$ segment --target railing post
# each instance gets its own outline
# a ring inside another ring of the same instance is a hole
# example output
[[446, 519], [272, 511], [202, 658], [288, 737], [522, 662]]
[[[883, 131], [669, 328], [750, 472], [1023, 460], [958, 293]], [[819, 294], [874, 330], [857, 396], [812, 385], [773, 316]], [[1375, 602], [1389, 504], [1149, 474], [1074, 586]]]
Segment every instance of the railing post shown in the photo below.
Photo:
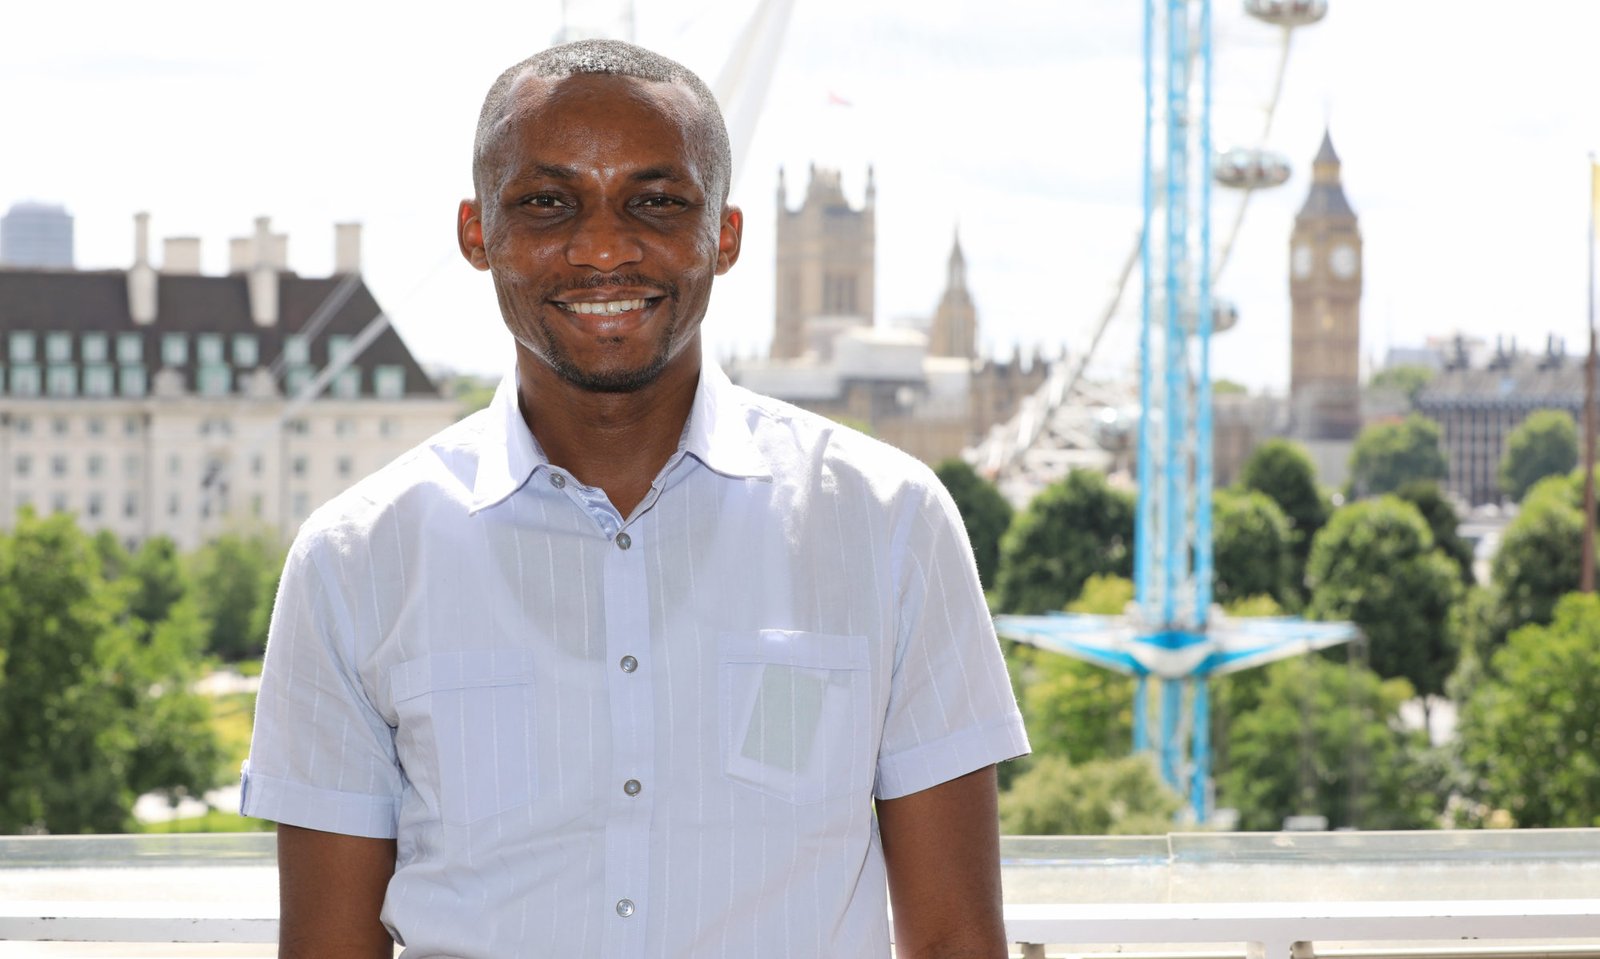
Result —
[[1044, 944], [1034, 943], [1021, 943], [1021, 959], [1046, 959], [1045, 948]]

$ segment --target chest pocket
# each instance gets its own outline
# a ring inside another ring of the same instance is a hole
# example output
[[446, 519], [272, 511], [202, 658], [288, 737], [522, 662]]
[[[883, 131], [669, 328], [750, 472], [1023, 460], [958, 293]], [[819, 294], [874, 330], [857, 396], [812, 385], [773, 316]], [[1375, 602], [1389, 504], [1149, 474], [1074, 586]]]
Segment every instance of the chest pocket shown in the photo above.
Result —
[[871, 785], [875, 761], [867, 638], [781, 630], [762, 630], [757, 632], [722, 634], [719, 643], [720, 720], [726, 779], [795, 804], [812, 803], [857, 793], [864, 796]]
[[438, 810], [442, 822], [452, 825], [467, 825], [530, 802], [535, 798], [533, 658], [531, 650], [513, 648], [438, 653], [396, 664], [390, 671], [391, 694], [399, 720], [396, 741], [404, 771], [423, 800]]

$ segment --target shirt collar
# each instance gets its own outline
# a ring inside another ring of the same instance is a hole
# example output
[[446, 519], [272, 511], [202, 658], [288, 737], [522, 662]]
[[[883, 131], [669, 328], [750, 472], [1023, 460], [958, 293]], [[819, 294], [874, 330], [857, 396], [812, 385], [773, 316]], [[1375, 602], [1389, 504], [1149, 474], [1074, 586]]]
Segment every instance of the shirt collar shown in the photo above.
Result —
[[[679, 444], [679, 453], [670, 459], [664, 472], [672, 469], [683, 454], [690, 455], [716, 473], [732, 478], [771, 478], [768, 461], [754, 440], [741, 398], [724, 371], [709, 358], [704, 360], [692, 407]], [[514, 366], [502, 378], [491, 401], [479, 441], [477, 474], [474, 481], [471, 514], [497, 504], [519, 490], [538, 469], [552, 466], [524, 421], [517, 398], [517, 373]]]

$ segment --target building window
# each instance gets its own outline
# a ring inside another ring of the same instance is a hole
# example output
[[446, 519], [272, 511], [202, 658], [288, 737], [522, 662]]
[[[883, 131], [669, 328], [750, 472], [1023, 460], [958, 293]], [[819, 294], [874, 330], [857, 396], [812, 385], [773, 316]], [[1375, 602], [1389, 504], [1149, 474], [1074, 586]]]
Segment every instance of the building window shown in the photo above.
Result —
[[187, 362], [188, 351], [186, 335], [182, 333], [168, 333], [163, 336], [162, 343], [162, 361], [164, 365], [171, 367], [184, 366]]
[[340, 418], [335, 421], [335, 435], [341, 437], [353, 435], [355, 431], [355, 425], [353, 421], [347, 418]]
[[263, 501], [261, 494], [253, 494], [251, 498], [251, 515], [257, 518], [261, 517]]
[[29, 397], [38, 396], [41, 392], [40, 369], [35, 365], [14, 365], [11, 372], [12, 395], [23, 397]]
[[102, 475], [104, 466], [104, 461], [102, 456], [98, 454], [93, 454], [88, 457], [86, 462], [87, 470], [87, 474], [91, 477], [98, 477]]
[[121, 396], [136, 398], [145, 396], [148, 387], [146, 369], [142, 366], [123, 366], [120, 374]]
[[286, 377], [287, 396], [294, 397], [300, 395], [312, 380], [312, 372], [309, 367], [301, 366], [297, 366], [289, 368]]
[[305, 517], [309, 512], [309, 495], [303, 492], [294, 493], [293, 500], [293, 512], [296, 517]]
[[20, 454], [15, 457], [15, 472], [18, 477], [28, 477], [31, 471], [31, 457], [26, 454]]
[[124, 457], [124, 471], [126, 476], [130, 479], [135, 479], [139, 476], [142, 464], [140, 457], [136, 454], [130, 454]]
[[292, 475], [298, 478], [302, 478], [306, 475], [308, 468], [308, 462], [306, 456], [297, 456], [292, 459]]
[[204, 436], [213, 435], [228, 436], [232, 434], [231, 422], [227, 417], [205, 418], [200, 422], [200, 434]]
[[351, 476], [353, 469], [353, 464], [350, 456], [342, 456], [337, 459], [337, 473], [340, 478], [346, 479]]
[[70, 422], [67, 417], [61, 416], [52, 417], [52, 433], [57, 436], [64, 436], [68, 434], [70, 429]]
[[51, 471], [53, 476], [59, 478], [67, 476], [69, 466], [67, 457], [59, 454], [51, 457]]
[[340, 362], [345, 356], [349, 349], [349, 345], [352, 338], [348, 335], [342, 334], [334, 334], [327, 337], [328, 351], [328, 365], [333, 365]]
[[77, 395], [77, 368], [69, 363], [49, 366], [47, 385], [49, 395], [56, 397], [71, 397]]
[[114, 394], [114, 386], [113, 367], [103, 364], [87, 365], [84, 369], [84, 395], [92, 397], [108, 397]]
[[233, 339], [233, 360], [235, 365], [250, 368], [256, 367], [259, 363], [259, 350], [257, 337], [252, 334], [236, 334]]
[[251, 477], [257, 477], [261, 476], [263, 468], [263, 461], [261, 455], [257, 454], [251, 456], [249, 468]]
[[309, 434], [309, 424], [306, 419], [296, 417], [285, 422], [284, 427], [285, 431], [293, 435], [303, 436]]
[[137, 437], [141, 431], [141, 419], [137, 416], [128, 416], [124, 418], [124, 434], [128, 437]]
[[103, 508], [103, 498], [101, 493], [92, 493], [88, 495], [87, 504], [87, 513], [89, 517], [96, 518], [101, 515]]
[[218, 334], [201, 334], [197, 336], [196, 346], [197, 362], [201, 364], [220, 364], [224, 362], [223, 349], [223, 337]]
[[351, 367], [339, 372], [334, 381], [334, 395], [341, 399], [356, 399], [360, 394], [361, 372], [360, 367]]
[[374, 372], [374, 392], [379, 399], [398, 399], [404, 395], [405, 381], [405, 371], [402, 366], [394, 365], [383, 365], [376, 368]]
[[167, 507], [168, 516], [178, 516], [180, 512], [180, 495], [174, 492], [169, 495]]
[[87, 433], [92, 436], [100, 436], [104, 434], [105, 428], [105, 422], [103, 418], [97, 416], [93, 416], [86, 419], [85, 424]]
[[15, 429], [18, 435], [25, 436], [31, 435], [32, 431], [32, 422], [31, 417], [25, 416], [18, 416], [15, 421]]
[[69, 363], [72, 358], [72, 337], [70, 333], [62, 332], [51, 332], [46, 335], [46, 360], [51, 363]]
[[231, 379], [232, 369], [227, 366], [218, 364], [202, 366], [199, 372], [198, 379], [199, 392], [206, 396], [222, 396], [227, 395], [231, 388]]
[[30, 332], [12, 332], [9, 338], [9, 361], [14, 364], [19, 363], [32, 363], [36, 361], [35, 346], [36, 342], [34, 334]]
[[169, 456], [168, 471], [170, 476], [177, 476], [181, 474], [182, 470], [182, 457], [178, 454], [174, 453]]
[[142, 335], [135, 333], [124, 333], [118, 335], [117, 344], [117, 359], [120, 364], [142, 364], [144, 359], [143, 342]]
[[393, 436], [397, 429], [397, 425], [393, 419], [388, 417], [385, 417], [379, 420], [379, 430], [380, 436], [387, 438]]
[[59, 513], [67, 512], [69, 506], [67, 494], [58, 492], [51, 497], [52, 512]]
[[81, 358], [86, 363], [104, 363], [107, 359], [107, 336], [102, 333], [84, 333], [81, 340]]
[[133, 518], [137, 517], [139, 509], [139, 497], [137, 493], [129, 492], [124, 496], [123, 514], [125, 518]]
[[308, 366], [310, 362], [309, 342], [303, 334], [292, 334], [285, 337], [283, 356], [287, 366]]

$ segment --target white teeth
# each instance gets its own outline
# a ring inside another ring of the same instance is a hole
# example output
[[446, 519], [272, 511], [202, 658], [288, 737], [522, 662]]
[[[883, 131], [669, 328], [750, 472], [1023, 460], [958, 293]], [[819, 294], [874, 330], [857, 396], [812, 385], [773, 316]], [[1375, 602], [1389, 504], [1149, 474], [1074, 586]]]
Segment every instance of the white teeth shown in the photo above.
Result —
[[561, 304], [565, 309], [580, 314], [613, 315], [644, 308], [647, 302], [644, 298], [625, 300], [598, 302], [573, 302]]

